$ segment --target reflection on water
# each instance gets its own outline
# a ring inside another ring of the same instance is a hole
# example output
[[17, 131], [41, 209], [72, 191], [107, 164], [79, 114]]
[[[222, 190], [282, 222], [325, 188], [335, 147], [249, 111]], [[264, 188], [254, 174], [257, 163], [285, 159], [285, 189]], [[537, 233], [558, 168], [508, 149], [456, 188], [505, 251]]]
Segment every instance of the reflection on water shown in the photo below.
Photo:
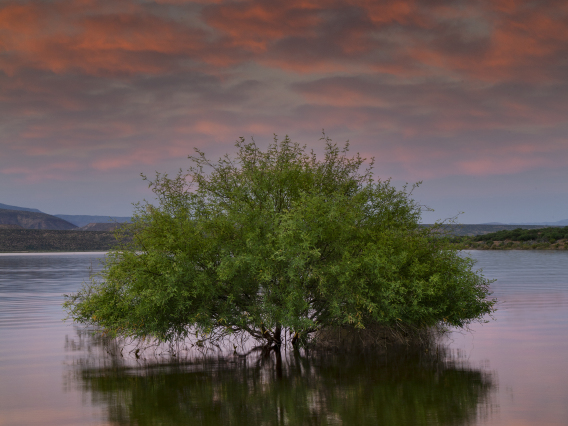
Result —
[[141, 364], [115, 356], [94, 355], [97, 350], [95, 340], [86, 340], [92, 355], [77, 359], [67, 378], [91, 397], [92, 404], [105, 407], [110, 424], [167, 425], [190, 424], [213, 425], [227, 424], [244, 425], [324, 425], [333, 424], [356, 425], [459, 425], [472, 424], [480, 412], [488, 411], [492, 386], [490, 374], [469, 368], [467, 364], [439, 351], [425, 352], [424, 347], [364, 355], [305, 354], [298, 351], [284, 352], [267, 357], [259, 356], [219, 358], [209, 357], [182, 362]]
[[145, 361], [105, 346], [103, 341], [63, 321], [62, 294], [76, 291], [98, 265], [101, 254], [0, 255], [0, 425], [75, 425], [282, 424], [486, 425], [568, 425], [568, 338], [568, 253], [533, 251], [471, 252], [488, 278], [498, 278], [491, 288], [499, 301], [496, 321], [474, 327], [471, 333], [453, 333], [442, 345], [423, 348], [353, 356], [283, 352], [281, 357], [215, 358], [210, 356], [174, 362], [164, 356], [161, 362]]

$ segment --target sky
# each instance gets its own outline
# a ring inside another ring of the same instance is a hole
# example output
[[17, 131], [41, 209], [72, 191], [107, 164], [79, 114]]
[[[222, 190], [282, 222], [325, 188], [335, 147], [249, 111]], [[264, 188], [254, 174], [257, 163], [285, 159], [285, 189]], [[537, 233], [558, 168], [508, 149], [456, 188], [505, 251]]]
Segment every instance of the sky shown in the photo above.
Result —
[[341, 0], [116, 0], [1, 0], [0, 5], [0, 203], [37, 208], [49, 214], [92, 214], [129, 216], [133, 203], [152, 196], [139, 174], [172, 173], [189, 166], [187, 158], [198, 147], [213, 159], [234, 151], [237, 137], [253, 138], [259, 146], [267, 147], [276, 133], [320, 151], [322, 130], [339, 145], [349, 140], [352, 153], [376, 158], [376, 175], [397, 185], [423, 181], [413, 195], [418, 202], [435, 210], [423, 214], [424, 223], [456, 216], [461, 223], [557, 221], [568, 218], [568, 3], [564, 0], [411, 1]]

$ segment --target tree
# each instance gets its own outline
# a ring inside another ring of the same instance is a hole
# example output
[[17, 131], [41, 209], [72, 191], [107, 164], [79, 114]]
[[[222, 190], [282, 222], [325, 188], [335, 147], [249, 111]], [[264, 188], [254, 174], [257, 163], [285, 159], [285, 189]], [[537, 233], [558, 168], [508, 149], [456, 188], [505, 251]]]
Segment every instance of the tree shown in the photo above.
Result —
[[284, 331], [290, 333], [294, 344], [314, 332], [333, 326], [363, 328], [373, 325], [392, 327], [400, 325], [422, 328], [443, 324], [462, 327], [492, 311], [494, 302], [488, 299], [488, 281], [472, 270], [473, 261], [460, 255], [441, 238], [432, 237], [432, 230], [419, 225], [421, 210], [407, 189], [397, 190], [390, 182], [375, 179], [372, 172], [373, 162], [361, 172], [366, 160], [357, 155], [348, 158], [348, 144], [341, 150], [326, 137], [323, 161], [287, 137], [281, 141], [276, 138], [265, 152], [241, 138], [236, 144], [236, 158], [225, 156], [217, 162], [210, 162], [202, 151], [190, 159], [193, 163], [186, 173], [181, 171], [173, 178], [158, 173], [149, 184], [157, 198], [157, 205], [140, 204], [128, 229], [133, 241], [110, 252], [100, 278], [66, 299], [65, 306], [73, 320], [98, 327], [113, 336], [141, 338], [152, 337], [170, 344], [193, 335], [211, 341], [230, 335], [249, 335], [269, 346], [281, 346]]

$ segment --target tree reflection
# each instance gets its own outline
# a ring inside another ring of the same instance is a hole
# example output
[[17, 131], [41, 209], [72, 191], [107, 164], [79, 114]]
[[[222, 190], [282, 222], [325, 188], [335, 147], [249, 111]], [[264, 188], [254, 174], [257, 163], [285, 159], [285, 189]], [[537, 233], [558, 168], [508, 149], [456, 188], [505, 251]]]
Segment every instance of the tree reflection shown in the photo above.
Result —
[[488, 373], [470, 368], [448, 353], [441, 345], [425, 354], [425, 347], [390, 349], [379, 354], [302, 353], [295, 351], [245, 357], [229, 356], [221, 357], [201, 356], [174, 362], [142, 362], [138, 360], [125, 360], [116, 353], [94, 363], [93, 348], [77, 358], [68, 378], [90, 395], [94, 404], [103, 406], [111, 424], [162, 425], [192, 424], [209, 425], [229, 424], [242, 425], [320, 425], [335, 424], [358, 425], [464, 425], [474, 423], [489, 404], [493, 383]]

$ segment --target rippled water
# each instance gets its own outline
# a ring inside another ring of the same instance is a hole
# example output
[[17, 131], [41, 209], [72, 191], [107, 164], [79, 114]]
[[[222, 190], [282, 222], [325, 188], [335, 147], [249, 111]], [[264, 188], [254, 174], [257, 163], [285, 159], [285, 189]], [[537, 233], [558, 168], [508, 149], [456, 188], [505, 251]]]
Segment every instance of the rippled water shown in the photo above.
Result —
[[385, 354], [337, 356], [308, 356], [286, 352], [281, 359], [248, 358], [229, 361], [211, 358], [182, 363], [155, 364], [106, 354], [111, 348], [63, 321], [62, 294], [76, 291], [92, 270], [98, 270], [101, 253], [0, 255], [0, 425], [120, 425], [235, 424], [266, 425], [299, 424], [463, 425], [568, 425], [568, 253], [548, 251], [478, 251], [468, 253], [475, 258], [487, 277], [498, 279], [491, 287], [499, 301], [495, 321], [474, 327], [469, 333], [452, 333], [435, 354], [412, 351]]
[[64, 378], [64, 365], [71, 361], [65, 348], [65, 339], [76, 335], [72, 325], [62, 323], [64, 314], [61, 308], [63, 294], [75, 291], [89, 276], [91, 268], [98, 269], [100, 260], [105, 255], [100, 253], [67, 254], [0, 254], [0, 425], [42, 425], [105, 424], [100, 414], [100, 410], [84, 404], [84, 394], [67, 391], [69, 387]]
[[486, 277], [498, 280], [491, 286], [499, 302], [496, 320], [474, 328], [474, 333], [462, 335], [454, 333], [451, 347], [463, 350], [472, 366], [478, 366], [487, 371], [493, 371], [497, 381], [496, 398], [497, 410], [489, 425], [568, 425], [568, 253], [552, 251], [504, 251], [497, 253], [490, 251], [470, 251], [470, 255], [477, 260]]

